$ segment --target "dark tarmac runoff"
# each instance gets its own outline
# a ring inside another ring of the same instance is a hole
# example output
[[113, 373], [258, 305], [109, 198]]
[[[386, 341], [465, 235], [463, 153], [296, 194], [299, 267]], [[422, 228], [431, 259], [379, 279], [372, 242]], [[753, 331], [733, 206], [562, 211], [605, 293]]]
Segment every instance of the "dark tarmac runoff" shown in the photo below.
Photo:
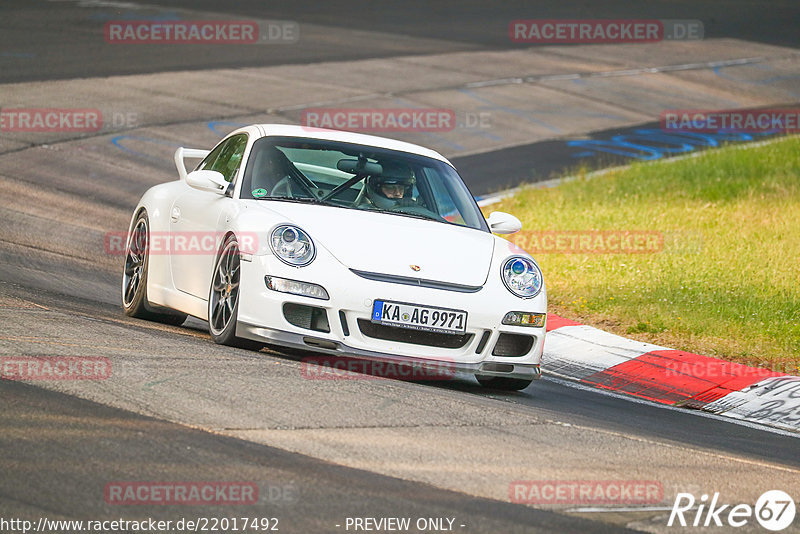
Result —
[[[797, 48], [800, 41], [796, 28], [800, 21], [800, 4], [790, 0], [764, 2], [757, 0], [736, 1], [735, 7], [714, 0], [680, 3], [668, 0], [631, 3], [619, 0], [597, 3], [579, 0], [530, 2], [519, 0], [490, 4], [477, 0], [461, 2], [390, 1], [370, 3], [338, 0], [323, 2], [304, 0], [294, 2], [247, 0], [222, 4], [208, 0], [165, 0], [156, 2], [72, 1], [54, 2], [22, 0], [5, 0], [0, 8], [0, 83], [109, 76], [191, 69], [196, 70], [336, 61], [458, 51], [507, 49], [525, 47], [508, 41], [508, 24], [516, 19], [701, 19], [706, 39], [732, 37], [749, 41]], [[216, 18], [246, 17], [261, 20], [298, 21], [303, 35], [296, 44], [277, 47], [209, 46], [183, 47], [140, 45], [132, 47], [104, 46], [103, 25], [110, 20], [177, 19], [188, 13], [213, 13]]]

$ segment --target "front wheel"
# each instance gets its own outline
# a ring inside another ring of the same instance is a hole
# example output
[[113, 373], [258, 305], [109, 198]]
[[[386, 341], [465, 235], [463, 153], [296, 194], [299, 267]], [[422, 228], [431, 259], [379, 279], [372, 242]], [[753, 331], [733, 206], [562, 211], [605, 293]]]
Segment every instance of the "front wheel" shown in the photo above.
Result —
[[143, 210], [137, 218], [133, 226], [126, 250], [122, 284], [122, 301], [125, 314], [132, 317], [160, 322], [177, 326], [183, 323], [188, 315], [177, 312], [161, 313], [151, 310], [147, 297], [147, 280], [149, 265], [149, 223], [147, 213]]
[[229, 236], [225, 241], [220, 254], [215, 264], [210, 291], [208, 317], [210, 334], [215, 343], [252, 350], [260, 350], [264, 345], [258, 342], [242, 339], [235, 336], [238, 313], [238, 299], [240, 291], [241, 269], [240, 254], [235, 236]]
[[476, 375], [476, 378], [481, 385], [481, 386], [492, 389], [507, 391], [520, 391], [525, 389], [532, 383], [533, 379], [522, 379], [506, 377], [500, 377]]

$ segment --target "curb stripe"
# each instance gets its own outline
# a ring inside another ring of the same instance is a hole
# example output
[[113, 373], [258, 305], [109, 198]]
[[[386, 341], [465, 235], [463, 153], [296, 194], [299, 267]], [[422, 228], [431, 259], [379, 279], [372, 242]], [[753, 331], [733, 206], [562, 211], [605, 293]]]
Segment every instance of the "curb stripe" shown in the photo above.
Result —
[[547, 316], [546, 327], [546, 331], [549, 332], [555, 330], [564, 326], [579, 326], [582, 324], [575, 321], [555, 315], [550, 314]]
[[[800, 430], [800, 377], [683, 351], [665, 348], [615, 335], [553, 314], [548, 314], [546, 330], [550, 333], [547, 338], [543, 362], [544, 367], [586, 385], [630, 395], [659, 403], [703, 410], [739, 419], [752, 420], [792, 430]], [[786, 392], [776, 397], [769, 392], [777, 388]]]
[[666, 404], [684, 403], [689, 407], [698, 408], [715, 401], [734, 391], [739, 391], [764, 379], [784, 375], [769, 370], [754, 368], [717, 359], [677, 350], [662, 350], [647, 353], [632, 360], [612, 367], [583, 379], [582, 382], [624, 393], [628, 393], [647, 399]]
[[714, 387], [714, 384], [702, 379], [670, 370], [658, 356], [652, 357], [650, 352], [626, 362], [612, 367], [584, 378], [581, 382], [617, 392], [629, 394], [660, 403], [673, 405], [691, 398]]

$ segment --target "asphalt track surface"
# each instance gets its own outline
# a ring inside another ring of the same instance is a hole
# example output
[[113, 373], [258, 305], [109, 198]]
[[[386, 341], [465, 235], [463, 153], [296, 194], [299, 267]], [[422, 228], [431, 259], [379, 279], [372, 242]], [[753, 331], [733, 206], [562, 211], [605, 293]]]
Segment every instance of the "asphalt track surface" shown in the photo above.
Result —
[[[445, 490], [427, 484], [348, 467], [222, 434], [220, 427], [174, 417], [148, 417], [150, 399], [122, 391], [121, 405], [142, 407], [125, 409], [79, 397], [103, 396], [105, 392], [70, 394], [2, 380], [0, 420], [0, 517], [35, 517], [93, 519], [129, 516], [171, 519], [198, 516], [279, 516], [283, 532], [340, 532], [345, 517], [457, 517], [461, 532], [624, 532], [623, 525], [642, 517], [624, 513], [614, 518], [549, 511]], [[536, 4], [535, 15], [531, 2], [491, 6], [478, 3], [435, 4], [395, 2], [376, 4], [242, 2], [228, 8], [232, 14], [263, 19], [296, 20], [319, 27], [302, 46], [267, 52], [199, 48], [189, 53], [151, 46], [124, 50], [125, 57], [94, 44], [103, 13], [90, 22], [72, 2], [4, 2], [0, 10], [0, 81], [9, 82], [195, 69], [322, 61], [504, 47], [510, 45], [493, 30], [516, 18], [697, 18], [705, 21], [707, 34], [797, 47], [798, 3], [774, 2], [766, 12], [761, 2], [738, 2], [735, 9], [720, 9], [720, 2], [692, 3], [683, 14], [674, 2], [656, 2], [633, 12], [619, 1], [594, 14], [585, 2]], [[220, 362], [234, 362], [218, 380], [229, 379], [245, 364], [257, 360], [297, 374], [298, 361], [266, 352], [256, 354], [214, 346], [196, 321], [175, 329], [124, 318], [118, 305], [119, 274], [38, 247], [35, 235], [58, 231], [46, 216], [24, 220], [32, 239], [23, 245], [5, 240], [19, 220], [0, 222], [0, 293], [4, 324], [0, 341], [4, 354], [51, 354], [56, 350], [122, 350], [121, 365], [171, 366], [169, 356], [160, 361], [149, 352], [161, 344], [177, 358], [190, 353], [213, 371]], [[441, 399], [494, 411], [508, 409], [521, 418], [532, 417], [638, 441], [772, 466], [791, 472], [800, 468], [797, 436], [600, 393], [547, 378], [518, 394], [488, 393], [470, 381], [430, 384], [395, 383], [397, 397], [417, 398], [420, 406]], [[133, 512], [108, 505], [102, 498], [104, 484], [116, 480], [254, 480], [260, 483], [264, 499], [244, 513], [224, 507], [142, 507]], [[481, 176], [480, 166], [507, 166], [509, 174], [529, 152], [516, 157], [501, 151], [463, 158], [459, 163], [466, 177]], [[131, 208], [140, 194], [118, 182], [124, 197], [109, 198], [101, 192], [89, 195], [88, 202]], [[288, 406], [264, 405], [267, 414], [308, 402], [309, 412], [325, 408], [300, 398], [278, 380], [274, 385]], [[158, 2], [167, 10], [186, 8], [218, 12], [218, 2]], [[539, 145], [553, 171], [571, 164], [547, 143]], [[708, 472], [705, 476], [721, 485], [734, 483], [736, 477]], [[368, 405], [374, 389], [363, 392], [340, 391]], [[109, 3], [107, 17], [125, 16], [125, 5]], [[583, 478], [597, 478], [597, 472], [576, 460]], [[50, 327], [59, 332], [39, 348], [35, 344]], [[220, 392], [205, 391], [212, 404], [222, 402]], [[240, 414], [230, 411], [231, 427], [238, 427]], [[214, 376], [198, 382], [198, 387], [213, 387]], [[535, 479], [536, 469], [520, 471]], [[362, 425], [356, 412], [350, 424]], [[273, 488], [283, 497], [268, 498]], [[609, 445], [609, 459], [619, 452]], [[768, 477], [762, 491], [776, 481]], [[56, 190], [64, 184], [44, 183]], [[532, 447], [548, 444], [544, 437]]]
[[[625, 532], [617, 522], [633, 521], [637, 513], [598, 522], [574, 514], [566, 515], [488, 499], [482, 499], [331, 463], [153, 418], [22, 383], [1, 381], [0, 445], [4, 475], [0, 484], [0, 510], [4, 517], [45, 517], [51, 519], [150, 518], [176, 521], [181, 518], [241, 516], [278, 517], [286, 532], [336, 532], [346, 517], [456, 517], [464, 532]], [[718, 417], [708, 417], [575, 387], [559, 380], [545, 378], [518, 394], [491, 393], [468, 381], [425, 384], [399, 383], [403, 397], [421, 394], [432, 399], [439, 393], [457, 396], [459, 403], [480, 402], [488, 405], [511, 405], [522, 413], [535, 413], [537, 418], [557, 420], [560, 426], [599, 428], [602, 432], [733, 459], [800, 470], [796, 436], [738, 424]], [[115, 297], [117, 277], [97, 273], [90, 286], [98, 289], [98, 297], [82, 295], [82, 269], [65, 265], [55, 281], [36, 251], [23, 251], [19, 256], [3, 250], [0, 291], [4, 297], [34, 299], [37, 305], [75, 319], [75, 327], [93, 343], [126, 344], [124, 337], [101, 341], [76, 323], [88, 319], [100, 333], [120, 319]], [[256, 481], [264, 498], [241, 514], [238, 506], [136, 506], [134, 511], [103, 502], [103, 486], [113, 481], [184, 481], [190, 480]], [[166, 353], [203, 355], [196, 366], [214, 365], [214, 360], [230, 356], [229, 374], [245, 367], [251, 352], [217, 348], [204, 336], [188, 338], [195, 325], [163, 332], [146, 323], [121, 319], [131, 340], [135, 334], [153, 336], [153, 345], [178, 343]], [[258, 359], [275, 360], [296, 370], [301, 365], [295, 358], [262, 352]], [[43, 329], [33, 314], [24, 320], [32, 334]], [[148, 365], [147, 347], [135, 352]], [[263, 409], [268, 413], [282, 408], [266, 402]], [[304, 402], [286, 391], [286, 402]], [[171, 364], [167, 355], [158, 355], [165, 368]], [[51, 346], [33, 354], [52, 354]], [[237, 426], [236, 416], [230, 413], [231, 426]], [[141, 401], [147, 403], [147, 391], [143, 391]], [[589, 468], [584, 478], [595, 478]]]
[[[89, 19], [71, 2], [52, 1], [6, 0], [0, 8], [0, 80], [9, 82], [156, 72], [173, 70], [255, 66], [387, 57], [412, 53], [521, 47], [508, 41], [508, 22], [517, 19], [697, 19], [703, 20], [706, 38], [734, 37], [745, 40], [787, 46], [798, 46], [797, 26], [800, 22], [800, 6], [792, 0], [764, 2], [757, 0], [678, 2], [667, 0], [634, 3], [618, 0], [607, 2], [517, 0], [495, 3], [472, 0], [461, 2], [440, 2], [392, 0], [382, 2], [312, 1], [247, 0], [227, 3], [205, 0], [167, 0], [155, 2], [109, 2], [90, 0], [99, 7]], [[165, 19], [179, 17], [182, 9], [258, 19], [299, 21], [310, 28], [296, 46], [250, 48], [209, 46], [195, 47], [189, 53], [176, 47], [145, 45], [135, 50], [121, 50], [96, 45], [107, 20], [138, 19], [155, 16]], [[134, 4], [160, 6], [153, 10], [129, 9]], [[327, 27], [325, 32], [317, 31], [315, 25]]]
[[[261, 500], [243, 512], [224, 506], [185, 506], [178, 515], [173, 507], [139, 506], [133, 516], [176, 521], [181, 517], [239, 517], [276, 518], [281, 532], [331, 532], [348, 517], [457, 517], [462, 531], [481, 532], [556, 532], [582, 530], [597, 532], [620, 532], [624, 530], [547, 511], [476, 498], [358, 470], [350, 469], [283, 451], [144, 417], [72, 397], [16, 383], [4, 384], [0, 394], [4, 407], [1, 416], [3, 461], [7, 469], [0, 486], [4, 516], [14, 515], [14, 511], [27, 508], [40, 510], [46, 518], [96, 519], [109, 513], [103, 499], [87, 499], [87, 495], [102, 495], [108, 480], [124, 480], [132, 474], [146, 480], [193, 480], [199, 469], [207, 479], [237, 481], [269, 481], [259, 485]], [[27, 438], [32, 432], [36, 437], [33, 441]]]
[[[456, 157], [451, 160], [474, 195], [479, 199], [492, 193], [503, 192], [518, 186], [522, 183], [538, 183], [602, 169], [630, 164], [632, 158], [624, 154], [641, 153], [638, 149], [623, 146], [616, 148], [617, 154], [586, 150], [583, 157], [575, 158], [576, 150], [562, 139], [543, 141], [496, 150], [490, 152]], [[583, 141], [605, 142], [616, 137], [636, 136], [637, 132], [657, 130], [660, 126], [657, 121], [624, 128], [616, 128], [591, 132]], [[677, 137], [672, 137], [668, 143], [659, 142], [658, 138], [648, 141], [647, 149], [675, 146]], [[769, 139], [778, 134], [752, 135], [747, 141]], [[694, 139], [691, 152], [710, 148]]]

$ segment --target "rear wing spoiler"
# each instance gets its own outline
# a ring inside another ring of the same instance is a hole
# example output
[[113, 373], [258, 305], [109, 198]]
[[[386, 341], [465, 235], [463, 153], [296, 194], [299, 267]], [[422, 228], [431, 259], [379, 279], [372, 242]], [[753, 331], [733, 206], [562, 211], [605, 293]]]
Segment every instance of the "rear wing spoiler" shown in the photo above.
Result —
[[186, 158], [192, 158], [201, 159], [206, 157], [210, 152], [209, 150], [185, 148], [179, 146], [174, 155], [174, 161], [178, 171], [181, 180], [185, 180], [187, 175], [187, 171], [184, 160]]

